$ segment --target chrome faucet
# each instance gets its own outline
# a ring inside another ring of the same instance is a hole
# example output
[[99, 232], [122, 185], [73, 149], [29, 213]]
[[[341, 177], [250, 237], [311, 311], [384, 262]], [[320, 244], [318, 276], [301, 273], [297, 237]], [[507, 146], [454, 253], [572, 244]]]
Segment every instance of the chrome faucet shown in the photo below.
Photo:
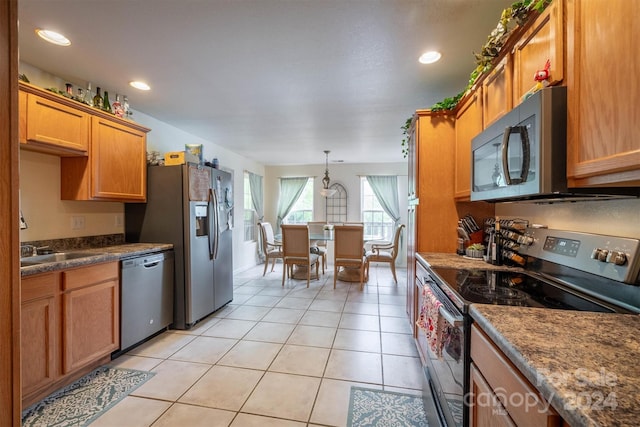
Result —
[[35, 245], [26, 244], [20, 246], [20, 253], [21, 257], [25, 257], [36, 256], [37, 254], [37, 249]]

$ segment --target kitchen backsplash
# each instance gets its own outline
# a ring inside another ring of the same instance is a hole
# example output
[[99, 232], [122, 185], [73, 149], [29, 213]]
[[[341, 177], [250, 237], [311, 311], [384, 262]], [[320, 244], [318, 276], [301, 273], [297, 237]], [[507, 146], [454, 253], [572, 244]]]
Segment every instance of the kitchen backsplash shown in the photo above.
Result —
[[572, 203], [539, 204], [531, 203], [504, 203], [496, 204], [495, 214], [501, 218], [520, 218], [528, 220], [530, 224], [543, 224], [552, 229], [595, 233], [634, 238], [640, 238], [640, 199], [628, 199], [626, 200], [592, 201], [584, 201]]
[[46, 247], [54, 251], [63, 251], [83, 249], [118, 245], [126, 243], [124, 234], [112, 234], [110, 235], [104, 235], [77, 237], [56, 239], [27, 241], [21, 242], [21, 245], [31, 245], [37, 248]]

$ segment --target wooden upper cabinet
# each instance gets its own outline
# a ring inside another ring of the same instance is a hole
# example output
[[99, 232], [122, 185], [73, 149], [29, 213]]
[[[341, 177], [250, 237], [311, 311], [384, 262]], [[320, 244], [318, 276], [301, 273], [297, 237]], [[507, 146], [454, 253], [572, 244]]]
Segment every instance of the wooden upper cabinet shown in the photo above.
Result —
[[93, 196], [97, 198], [121, 199], [146, 201], [146, 136], [145, 132], [94, 116], [92, 126], [92, 178]]
[[478, 88], [457, 110], [455, 128], [455, 165], [454, 196], [456, 200], [469, 200], [470, 196], [471, 182], [471, 140], [483, 130], [483, 115], [482, 88]]
[[78, 103], [60, 96], [27, 86], [21, 83], [21, 90], [19, 100], [19, 124], [21, 147], [27, 149], [65, 156], [86, 156], [89, 147], [90, 117], [88, 113], [77, 108], [73, 105]]
[[511, 110], [513, 105], [512, 72], [512, 59], [511, 55], [506, 55], [494, 68], [482, 82], [482, 113], [483, 129], [486, 128], [499, 118]]
[[568, 49], [567, 95], [568, 99], [568, 177], [570, 186], [640, 186], [640, 139], [637, 131], [640, 121], [640, 109], [637, 105], [640, 94], [640, 86], [637, 82], [637, 76], [640, 69], [640, 58], [635, 47], [640, 39], [640, 1], [570, 0], [567, 4], [567, 34], [574, 34], [574, 42]]
[[108, 118], [92, 116], [90, 158], [61, 158], [61, 199], [66, 200], [94, 200], [146, 202], [146, 133], [148, 129], [132, 123], [126, 123]]
[[547, 60], [550, 60], [550, 76], [549, 83], [553, 85], [562, 82], [564, 77], [564, 39], [563, 0], [554, 0], [535, 20], [519, 39], [513, 49], [513, 105], [518, 105], [521, 101], [523, 96], [536, 85], [534, 78], [536, 71], [544, 69]]
[[19, 82], [19, 139], [21, 148], [28, 149], [61, 156], [61, 199], [66, 200], [93, 200], [135, 202], [146, 202], [146, 134], [150, 129], [107, 113], [24, 82]]

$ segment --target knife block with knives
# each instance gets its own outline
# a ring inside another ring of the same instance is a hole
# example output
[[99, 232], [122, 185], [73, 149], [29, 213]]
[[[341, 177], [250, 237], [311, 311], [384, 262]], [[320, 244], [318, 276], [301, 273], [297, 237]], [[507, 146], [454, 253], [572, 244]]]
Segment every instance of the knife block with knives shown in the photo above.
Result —
[[479, 227], [474, 218], [468, 213], [464, 218], [459, 219], [457, 230], [459, 238], [458, 239], [458, 254], [464, 254], [467, 247], [475, 243], [482, 244], [484, 239], [484, 233], [483, 229]]

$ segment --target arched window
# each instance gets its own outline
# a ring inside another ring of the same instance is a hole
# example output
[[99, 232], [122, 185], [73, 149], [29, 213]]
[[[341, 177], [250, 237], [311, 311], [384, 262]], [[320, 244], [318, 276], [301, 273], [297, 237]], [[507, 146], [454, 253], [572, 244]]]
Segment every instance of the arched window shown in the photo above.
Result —
[[345, 188], [340, 183], [334, 183], [329, 187], [337, 192], [332, 196], [326, 198], [326, 221], [329, 223], [342, 223], [347, 221], [347, 193]]

